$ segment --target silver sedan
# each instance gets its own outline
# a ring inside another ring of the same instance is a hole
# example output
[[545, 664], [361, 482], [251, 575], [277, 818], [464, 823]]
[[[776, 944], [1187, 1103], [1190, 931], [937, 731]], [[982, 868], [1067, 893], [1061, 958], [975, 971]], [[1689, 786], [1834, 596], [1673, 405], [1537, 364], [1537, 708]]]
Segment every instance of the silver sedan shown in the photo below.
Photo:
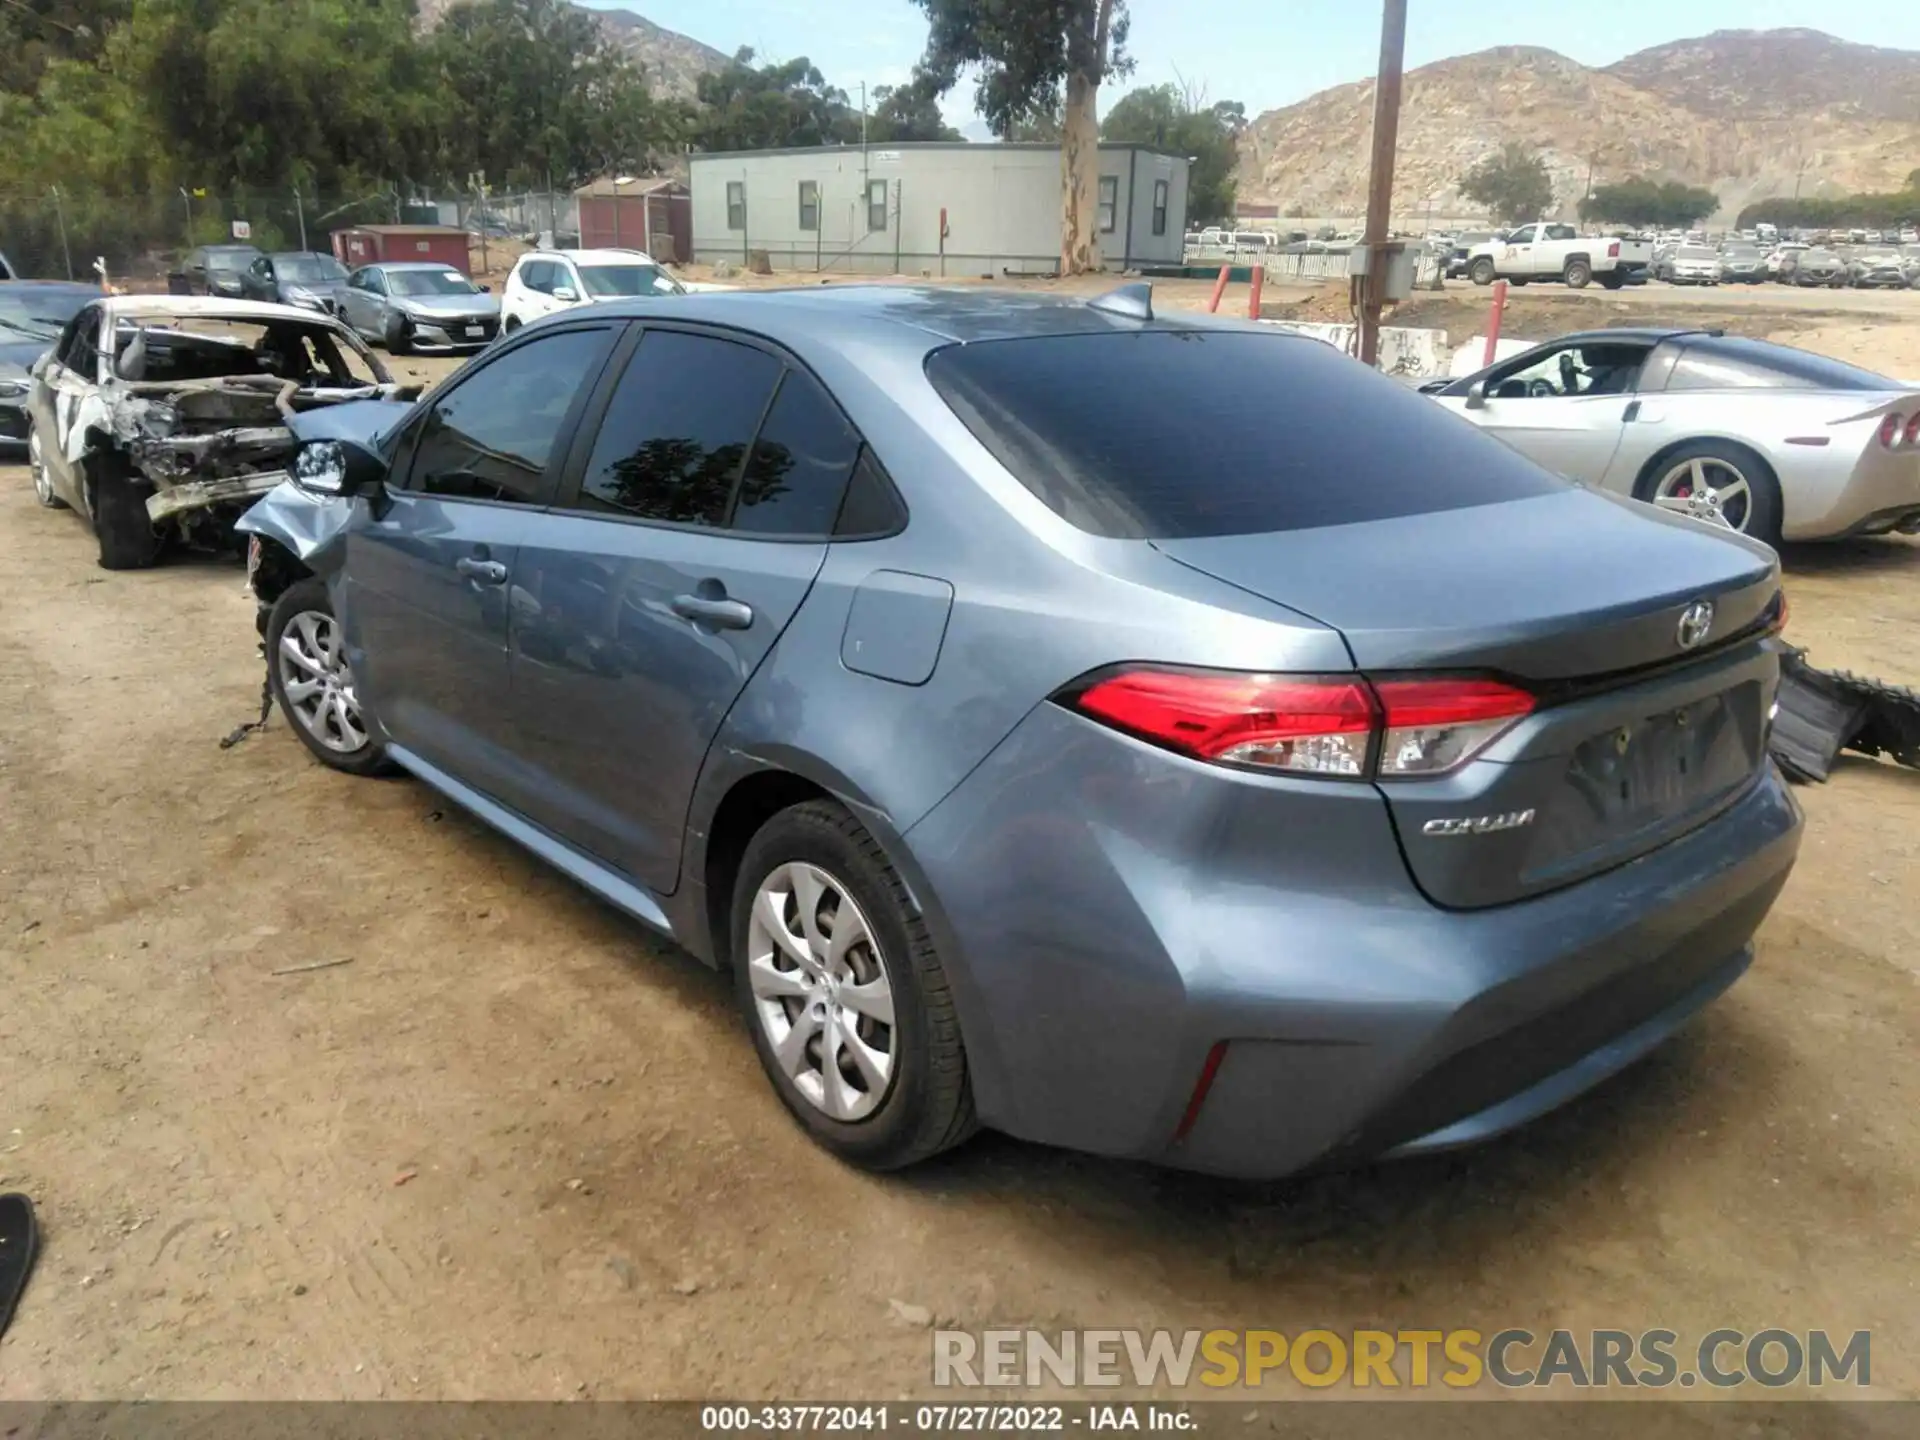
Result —
[[1715, 513], [1736, 529], [1772, 543], [1890, 532], [1920, 533], [1920, 388], [1856, 367], [1772, 343], [1698, 330], [1612, 329], [1564, 336], [1461, 379], [1429, 381], [1424, 393], [1553, 471], [1681, 513]]
[[500, 332], [500, 301], [459, 271], [441, 263], [398, 262], [370, 264], [354, 271], [335, 294], [334, 302], [341, 319], [365, 339], [385, 345], [393, 354], [417, 350], [455, 352], [481, 350]]

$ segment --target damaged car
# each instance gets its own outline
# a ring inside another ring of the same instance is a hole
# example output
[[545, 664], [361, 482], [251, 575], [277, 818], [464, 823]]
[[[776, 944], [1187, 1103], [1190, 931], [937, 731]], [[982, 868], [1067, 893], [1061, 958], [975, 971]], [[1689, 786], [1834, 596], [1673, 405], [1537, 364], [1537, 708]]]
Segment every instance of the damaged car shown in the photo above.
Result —
[[48, 507], [71, 507], [91, 523], [103, 569], [132, 569], [154, 564], [172, 541], [224, 549], [235, 544], [233, 523], [252, 501], [281, 483], [300, 442], [292, 425], [301, 415], [354, 401], [411, 399], [419, 387], [399, 385], [359, 339], [333, 318], [288, 306], [211, 297], [107, 296], [81, 309], [32, 372], [30, 460], [37, 495]]

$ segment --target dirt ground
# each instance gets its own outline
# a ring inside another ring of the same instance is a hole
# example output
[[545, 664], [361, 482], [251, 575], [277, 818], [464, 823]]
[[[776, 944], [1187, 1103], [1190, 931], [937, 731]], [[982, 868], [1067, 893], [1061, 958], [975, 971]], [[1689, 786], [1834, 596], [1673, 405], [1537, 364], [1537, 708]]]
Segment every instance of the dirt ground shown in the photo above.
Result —
[[[1464, 1155], [1274, 1185], [1237, 1185], [1056, 1153], [989, 1136], [912, 1174], [878, 1179], [841, 1168], [803, 1140], [762, 1078], [724, 983], [411, 781], [352, 781], [313, 764], [281, 722], [225, 751], [216, 742], [255, 712], [261, 674], [239, 565], [202, 558], [130, 575], [102, 572], [75, 517], [39, 509], [20, 467], [0, 467], [0, 1188], [30, 1192], [45, 1222], [45, 1254], [0, 1353], [0, 1398], [871, 1397], [928, 1393], [931, 1345], [914, 1307], [952, 1326], [1671, 1328], [1692, 1339], [1715, 1327], [1872, 1330], [1874, 1393], [1920, 1395], [1920, 773], [1849, 759], [1827, 786], [1805, 790], [1807, 844], [1747, 978], [1677, 1042], [1595, 1094], [1503, 1141]], [[1920, 542], [1882, 539], [1790, 553], [1791, 636], [1823, 661], [1920, 684]], [[1798, 340], [1839, 347], [1866, 333], [1821, 316]]]

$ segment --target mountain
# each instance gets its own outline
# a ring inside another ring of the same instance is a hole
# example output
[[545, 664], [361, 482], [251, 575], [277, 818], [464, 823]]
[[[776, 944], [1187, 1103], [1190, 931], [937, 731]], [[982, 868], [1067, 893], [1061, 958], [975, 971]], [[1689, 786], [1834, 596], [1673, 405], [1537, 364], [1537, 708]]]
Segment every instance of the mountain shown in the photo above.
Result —
[[[726, 68], [731, 57], [701, 42], [661, 26], [632, 11], [587, 8], [599, 21], [608, 38], [644, 66], [657, 94], [691, 99], [698, 76]], [[468, 0], [417, 0], [418, 21], [422, 30], [433, 28], [450, 9]]]
[[[1596, 186], [1636, 175], [1708, 186], [1721, 197], [1723, 218], [1764, 196], [1899, 188], [1920, 158], [1920, 54], [1848, 44], [1814, 30], [1726, 31], [1641, 51], [1605, 69], [1591, 69], [1548, 49], [1502, 47], [1421, 67], [1405, 76], [1395, 179], [1395, 213], [1402, 225], [1431, 207], [1436, 216], [1474, 213], [1457, 195], [1458, 181], [1473, 164], [1511, 139], [1538, 149], [1549, 166], [1561, 212], [1569, 214], [1591, 178]], [[1243, 138], [1238, 172], [1242, 199], [1277, 203], [1283, 212], [1316, 217], [1363, 213], [1375, 83], [1367, 80], [1331, 89], [1254, 119]]]

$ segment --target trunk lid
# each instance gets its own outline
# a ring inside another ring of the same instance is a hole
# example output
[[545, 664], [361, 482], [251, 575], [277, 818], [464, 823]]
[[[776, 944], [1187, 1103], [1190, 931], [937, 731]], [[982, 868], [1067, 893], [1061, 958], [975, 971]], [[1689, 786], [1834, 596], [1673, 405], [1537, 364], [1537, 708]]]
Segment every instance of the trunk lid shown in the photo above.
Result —
[[[1765, 729], [1779, 672], [1763, 627], [1779, 590], [1776, 559], [1765, 546], [1615, 497], [1575, 490], [1538, 498], [1368, 523], [1270, 534], [1154, 541], [1169, 558], [1320, 620], [1343, 634], [1358, 669], [1377, 678], [1401, 672], [1487, 672], [1522, 683], [1539, 697], [1539, 707], [1467, 764], [1445, 776], [1381, 781], [1410, 871], [1430, 899], [1464, 909], [1503, 903], [1567, 884], [1636, 858], [1699, 825], [1746, 789], [1765, 762]], [[1682, 648], [1681, 617], [1701, 601], [1714, 607], [1706, 638]]]

